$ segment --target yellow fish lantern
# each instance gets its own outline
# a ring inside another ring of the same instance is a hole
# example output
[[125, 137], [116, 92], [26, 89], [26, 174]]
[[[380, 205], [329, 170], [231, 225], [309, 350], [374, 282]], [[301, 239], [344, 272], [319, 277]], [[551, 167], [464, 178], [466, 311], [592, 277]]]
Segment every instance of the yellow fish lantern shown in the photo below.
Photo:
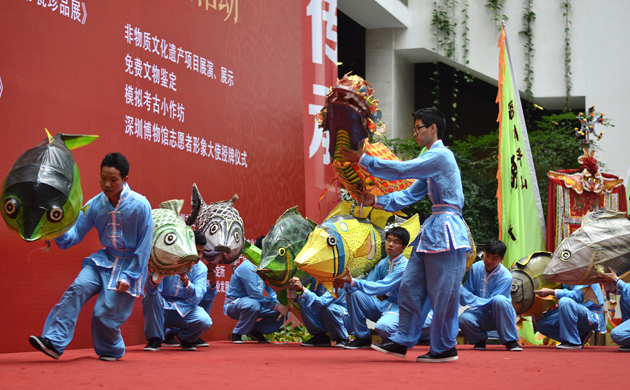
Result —
[[[341, 202], [330, 214], [323, 223], [316, 228], [309, 236], [305, 245], [295, 259], [295, 265], [300, 269], [310, 274], [330, 292], [336, 297], [333, 287], [333, 280], [346, 275], [347, 271], [354, 277], [364, 274], [374, 267], [386, 254], [384, 247], [385, 235], [384, 228], [391, 213], [376, 209], [368, 208], [363, 209], [364, 215], [370, 215], [365, 219], [359, 219], [352, 215], [350, 202]], [[401, 226], [409, 231], [412, 238], [416, 237], [420, 228], [419, 217], [416, 215]]]

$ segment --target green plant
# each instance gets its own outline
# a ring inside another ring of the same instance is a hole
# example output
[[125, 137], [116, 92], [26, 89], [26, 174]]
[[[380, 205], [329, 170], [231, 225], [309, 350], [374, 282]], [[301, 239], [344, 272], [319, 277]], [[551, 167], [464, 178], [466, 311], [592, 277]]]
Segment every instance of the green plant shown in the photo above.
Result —
[[466, 2], [461, 12], [462, 16], [462, 23], [463, 30], [462, 37], [463, 41], [462, 48], [462, 63], [464, 66], [464, 78], [466, 82], [472, 82], [474, 78], [470, 73], [468, 68], [469, 62], [468, 58], [469, 50], [469, 44], [470, 40], [468, 36], [469, 29], [468, 26], [468, 22], [469, 18], [468, 13], [469, 3]]
[[525, 36], [527, 40], [524, 46], [526, 51], [525, 74], [526, 72], [525, 81], [527, 98], [527, 102], [525, 106], [525, 110], [527, 127], [531, 128], [531, 115], [533, 94], [532, 89], [534, 77], [534, 74], [532, 62], [534, 55], [533, 30], [532, 25], [536, 18], [536, 13], [532, 11], [532, 6], [533, 0], [527, 0], [527, 6], [524, 8], [526, 12], [523, 16], [523, 25], [524, 29], [518, 33]]
[[495, 25], [500, 32], [501, 29], [501, 20], [508, 20], [508, 17], [504, 14], [499, 13], [501, 10], [504, 4], [503, 4], [505, 0], [487, 0], [485, 7], [490, 9], [494, 13], [494, 17], [491, 19], [494, 21]]
[[566, 92], [564, 112], [568, 112], [570, 110], [569, 101], [572, 87], [571, 74], [572, 76], [571, 67], [571, 57], [570, 34], [570, 30], [569, 26], [572, 24], [569, 18], [569, 12], [571, 7], [570, 0], [566, 0], [560, 4], [565, 8], [563, 15], [565, 18], [565, 76]]
[[291, 342], [302, 342], [309, 338], [309, 334], [304, 325], [302, 324], [293, 327], [294, 322], [290, 322], [286, 324], [286, 339], [285, 336], [285, 328], [284, 326], [276, 332], [270, 335], [266, 336], [270, 341], [275, 342], [282, 342], [286, 341]]

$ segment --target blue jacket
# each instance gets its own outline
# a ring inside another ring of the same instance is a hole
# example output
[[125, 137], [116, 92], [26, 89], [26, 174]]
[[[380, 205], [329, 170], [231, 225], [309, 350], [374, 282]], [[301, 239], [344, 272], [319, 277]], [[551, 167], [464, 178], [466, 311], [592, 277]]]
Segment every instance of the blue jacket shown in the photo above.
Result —
[[207, 290], [207, 274], [208, 270], [206, 266], [201, 262], [194, 265], [191, 270], [186, 274], [189, 279], [188, 286], [185, 287], [179, 275], [175, 275], [163, 278], [160, 284], [156, 285], [153, 284], [150, 277], [145, 286], [145, 292], [149, 295], [153, 295], [160, 293], [164, 300], [164, 310], [176, 310], [183, 318], [197, 306], [203, 297]]
[[[606, 333], [606, 329], [605, 320], [603, 314], [604, 297], [600, 285], [596, 283], [597, 284], [585, 285], [563, 285], [563, 289], [555, 289], [555, 295], [558, 300], [562, 298], [569, 298], [584, 306], [591, 311], [589, 316], [589, 320], [591, 323], [596, 322], [600, 325], [598, 331], [601, 333]], [[590, 287], [594, 292], [598, 302], [596, 303], [589, 300], [585, 301], [583, 288]]]
[[[247, 259], [237, 267], [230, 280], [228, 290], [225, 295], [224, 308], [224, 314], [227, 314], [227, 305], [237, 302], [241, 298], [247, 297], [260, 302], [262, 306], [270, 310], [274, 310], [278, 302], [276, 293], [270, 287], [266, 285], [256, 272], [256, 267]], [[263, 291], [267, 291], [269, 297], [263, 295]]]
[[399, 290], [403, 274], [409, 260], [401, 254], [393, 260], [388, 257], [382, 260], [370, 271], [365, 279], [353, 279], [352, 284], [346, 284], [345, 288], [349, 294], [357, 290], [366, 294], [375, 296], [380, 295], [386, 295], [389, 302], [398, 303], [398, 298]]
[[461, 214], [464, 203], [464, 197], [460, 172], [453, 154], [449, 149], [444, 146], [441, 140], [437, 140], [428, 151], [414, 159], [406, 161], [393, 161], [383, 160], [364, 154], [358, 163], [365, 168], [373, 175], [388, 180], [417, 179], [410, 187], [404, 190], [377, 197], [374, 206], [390, 211], [397, 211], [418, 201], [428, 194], [433, 206], [433, 214], [422, 226], [416, 248], [417, 252], [433, 253], [449, 251], [451, 245], [456, 249], [470, 249], [467, 230]]
[[110, 290], [115, 290], [118, 281], [126, 281], [130, 286], [127, 292], [136, 297], [142, 294], [143, 279], [148, 273], [147, 265], [151, 249], [154, 226], [150, 204], [145, 197], [131, 190], [128, 184], [124, 184], [120, 199], [116, 207], [112, 206], [106, 195], [102, 192], [87, 202], [88, 207], [85, 213], [81, 212], [74, 226], [63, 235], [54, 240], [61, 249], [67, 249], [81, 242], [85, 236], [93, 227], [97, 229], [100, 241], [104, 248], [84, 259], [83, 266], [92, 261], [97, 267], [112, 268], [112, 276], [107, 287]]
[[336, 304], [341, 306], [345, 309], [347, 309], [346, 292], [343, 288], [338, 290], [338, 297], [334, 298], [324, 287], [313, 278], [310, 289], [305, 289], [303, 293], [299, 297], [298, 304], [308, 309], [319, 311], [331, 304]]
[[510, 271], [500, 263], [491, 273], [486, 273], [484, 262], [478, 261], [472, 265], [464, 284], [460, 289], [460, 305], [483, 309], [487, 311], [491, 311], [493, 297], [502, 295], [511, 301], [511, 294], [512, 276]]

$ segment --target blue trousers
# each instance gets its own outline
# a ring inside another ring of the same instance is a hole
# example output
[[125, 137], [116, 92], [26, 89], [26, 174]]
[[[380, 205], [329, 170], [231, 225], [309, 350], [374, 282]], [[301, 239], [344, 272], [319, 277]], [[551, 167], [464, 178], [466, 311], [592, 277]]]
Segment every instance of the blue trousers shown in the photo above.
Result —
[[536, 322], [538, 332], [557, 341], [565, 343], [578, 344], [582, 343], [580, 336], [590, 331], [597, 331], [599, 328], [599, 323], [595, 320], [597, 316], [584, 306], [569, 298], [565, 297], [559, 299], [558, 308], [546, 313], [544, 317]]
[[[399, 315], [399, 304], [388, 301], [381, 301], [375, 297], [364, 293], [360, 291], [355, 291], [346, 295], [351, 327], [355, 336], [363, 339], [369, 337], [370, 331], [366, 322], [367, 319], [376, 322], [375, 329], [379, 335], [383, 340], [391, 337], [396, 331], [398, 327]], [[429, 316], [424, 324], [420, 338], [424, 340], [428, 340], [430, 331], [431, 317]]]
[[284, 319], [278, 311], [266, 309], [255, 299], [245, 297], [239, 299], [235, 302], [229, 304], [226, 308], [226, 312], [229, 317], [238, 321], [232, 333], [243, 335], [251, 333], [253, 329], [259, 331], [265, 334], [270, 334], [275, 332], [282, 326]]
[[331, 303], [325, 308], [318, 310], [312, 307], [308, 308], [303, 305], [298, 306], [302, 317], [302, 321], [311, 335], [328, 332], [332, 340], [348, 339], [348, 329], [350, 326], [349, 316], [346, 309], [339, 304]]
[[399, 292], [399, 324], [397, 332], [389, 339], [411, 349], [421, 337], [423, 325], [433, 307], [433, 317], [430, 329], [430, 351], [434, 354], [438, 354], [455, 347], [458, 330], [459, 291], [465, 270], [466, 257], [466, 249], [455, 250], [452, 246], [449, 251], [434, 253], [413, 252], [403, 275]]
[[498, 295], [493, 298], [491, 311], [475, 308], [469, 308], [460, 315], [459, 320], [459, 326], [467, 339], [473, 344], [479, 342], [488, 338], [488, 332], [494, 330], [498, 332], [501, 343], [505, 344], [510, 341], [518, 341], [519, 337], [516, 325], [516, 314], [511, 302], [511, 300], [501, 295]]
[[627, 302], [622, 298], [619, 305], [621, 310], [622, 318], [622, 323], [611, 331], [611, 339], [617, 344], [621, 346], [630, 347], [630, 302]]
[[119, 327], [130, 317], [136, 297], [126, 293], [117, 293], [113, 290], [108, 290], [107, 286], [111, 277], [112, 269], [98, 267], [89, 263], [84, 266], [75, 280], [68, 288], [49, 314], [45, 323], [43, 331], [43, 337], [49, 339], [59, 354], [63, 353], [73, 337], [77, 319], [83, 306], [89, 299], [98, 294], [92, 317], [92, 334], [95, 351], [97, 355], [109, 355], [119, 358], [125, 354], [125, 346]]
[[190, 342], [194, 342], [210, 328], [212, 324], [211, 318], [205, 310], [198, 306], [183, 317], [175, 310], [164, 310], [164, 299], [160, 293], [153, 295], [146, 294], [142, 302], [145, 321], [144, 326], [145, 338], [148, 340], [157, 337], [161, 340], [165, 339], [164, 328], [178, 328], [178, 337], [184, 341]]

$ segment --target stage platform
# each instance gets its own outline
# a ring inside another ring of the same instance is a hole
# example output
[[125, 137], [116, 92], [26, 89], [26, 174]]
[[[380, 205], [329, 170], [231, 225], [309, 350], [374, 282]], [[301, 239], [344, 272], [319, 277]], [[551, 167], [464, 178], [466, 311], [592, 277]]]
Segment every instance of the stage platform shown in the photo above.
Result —
[[507, 352], [502, 345], [489, 345], [487, 351], [474, 351], [471, 345], [458, 345], [459, 361], [436, 364], [415, 362], [416, 357], [428, 351], [428, 346], [418, 346], [409, 351], [405, 359], [388, 356], [372, 350], [346, 350], [335, 348], [301, 347], [298, 343], [280, 344], [259, 344], [251, 341], [238, 345], [225, 341], [215, 341], [207, 348], [199, 348], [195, 351], [182, 351], [178, 348], [166, 347], [156, 352], [144, 352], [143, 345], [129, 346], [124, 357], [116, 362], [99, 361], [92, 349], [69, 350], [57, 361], [37, 351], [0, 354], [0, 389], [56, 388], [61, 389], [85, 388], [124, 389], [268, 389], [317, 390], [338, 389], [523, 389], [544, 388], [565, 389], [624, 388], [626, 369], [630, 361], [630, 353], [618, 352], [614, 346], [590, 346], [580, 350], [559, 350], [551, 346], [525, 346], [523, 352]]

